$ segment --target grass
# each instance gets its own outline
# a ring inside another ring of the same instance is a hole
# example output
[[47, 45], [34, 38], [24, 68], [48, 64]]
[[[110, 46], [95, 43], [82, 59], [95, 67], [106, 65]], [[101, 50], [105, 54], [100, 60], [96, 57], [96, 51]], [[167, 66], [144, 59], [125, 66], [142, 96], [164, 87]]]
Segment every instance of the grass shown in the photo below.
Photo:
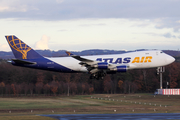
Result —
[[34, 120], [38, 119], [49, 120], [53, 120], [52, 118], [37, 116], [35, 115], [42, 114], [89, 114], [122, 113], [179, 113], [180, 111], [180, 96], [163, 96], [161, 95], [155, 96], [151, 94], [126, 94], [128, 95], [120, 94], [97, 94], [93, 95], [81, 95], [66, 97], [68, 96], [58, 97], [26, 97], [4, 98], [0, 98], [0, 118], [1, 120], [6, 119], [21, 120], [21, 119], [25, 120], [29, 120], [33, 119]]
[[40, 116], [38, 116], [32, 115], [34, 116], [30, 116], [26, 115], [28, 116], [1, 116], [0, 119], [3, 120], [55, 120], [52, 118]]

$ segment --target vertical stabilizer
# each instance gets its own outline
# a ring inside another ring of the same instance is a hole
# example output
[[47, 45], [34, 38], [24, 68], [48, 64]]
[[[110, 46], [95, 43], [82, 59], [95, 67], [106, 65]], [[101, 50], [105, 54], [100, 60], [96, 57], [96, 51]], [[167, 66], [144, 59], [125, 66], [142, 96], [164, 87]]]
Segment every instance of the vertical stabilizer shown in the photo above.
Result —
[[7, 40], [7, 41], [11, 48], [15, 57], [15, 58], [20, 59], [31, 59], [42, 58], [42, 56], [40, 55], [30, 47], [22, 41], [15, 36], [13, 35], [9, 35], [11, 36], [5, 36]]

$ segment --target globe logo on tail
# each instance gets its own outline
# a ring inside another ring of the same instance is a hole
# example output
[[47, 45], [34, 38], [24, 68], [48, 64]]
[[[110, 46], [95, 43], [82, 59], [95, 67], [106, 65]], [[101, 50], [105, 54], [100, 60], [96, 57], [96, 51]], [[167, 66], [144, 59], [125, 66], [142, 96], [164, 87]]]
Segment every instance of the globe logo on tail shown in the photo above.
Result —
[[13, 36], [7, 36], [7, 40], [10, 46], [15, 50], [21, 53], [22, 55], [22, 59], [27, 59], [27, 53], [32, 49], [23, 42], [19, 39]]

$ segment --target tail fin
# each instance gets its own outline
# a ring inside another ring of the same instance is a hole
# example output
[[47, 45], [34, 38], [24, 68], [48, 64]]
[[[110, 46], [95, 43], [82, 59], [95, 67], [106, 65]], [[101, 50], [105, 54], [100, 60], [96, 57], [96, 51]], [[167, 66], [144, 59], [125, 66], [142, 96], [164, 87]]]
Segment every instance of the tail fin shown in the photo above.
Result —
[[23, 42], [15, 36], [13, 35], [9, 36], [5, 36], [8, 42], [8, 43], [10, 46], [12, 50], [15, 57], [15, 58], [20, 59], [29, 59], [42, 58], [42, 56], [40, 55], [30, 47]]

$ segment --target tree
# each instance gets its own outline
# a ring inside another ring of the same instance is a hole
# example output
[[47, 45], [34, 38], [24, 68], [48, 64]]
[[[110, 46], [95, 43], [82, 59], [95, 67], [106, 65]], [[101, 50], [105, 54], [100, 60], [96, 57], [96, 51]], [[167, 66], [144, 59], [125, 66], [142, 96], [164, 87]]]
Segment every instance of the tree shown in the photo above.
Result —
[[135, 82], [132, 82], [131, 85], [131, 89], [132, 93], [135, 93], [136, 92], [138, 88]]
[[48, 95], [50, 90], [50, 86], [47, 82], [43, 87], [44, 94]]
[[75, 82], [71, 82], [70, 86], [72, 87], [70, 87], [73, 95], [75, 95], [75, 94], [77, 91], [77, 86]]
[[39, 83], [43, 82], [44, 78], [44, 76], [42, 72], [38, 72], [37, 75], [37, 83]]
[[146, 92], [147, 90], [147, 80], [146, 77], [147, 79], [147, 74], [146, 70], [142, 70], [144, 82]]
[[82, 87], [82, 95], [83, 95], [86, 88], [85, 84], [82, 83], [81, 85]]
[[38, 94], [40, 94], [42, 91], [43, 87], [43, 83], [42, 82], [38, 82], [37, 84], [36, 82], [35, 89]]
[[3, 95], [5, 86], [5, 83], [3, 82], [0, 83], [1, 94]]
[[69, 73], [65, 73], [63, 76], [66, 82], [67, 86], [67, 96], [69, 96], [70, 88], [70, 79], [71, 81], [70, 77], [71, 79], [71, 74]]
[[53, 93], [55, 97], [58, 90], [58, 82], [57, 82], [53, 80], [50, 85], [51, 90]]
[[115, 78], [115, 75], [111, 74], [113, 75], [109, 75], [111, 76], [112, 84], [112, 89], [114, 90], [114, 94], [116, 94], [118, 86], [118, 81], [117, 80], [119, 79]]
[[128, 90], [130, 94], [130, 89], [131, 85], [129, 81], [127, 80], [126, 79], [123, 83], [123, 87], [124, 91], [125, 94], [128, 93]]
[[88, 94], [89, 93], [89, 89], [90, 87], [88, 83], [87, 82], [83, 84], [85, 84], [85, 94]]
[[21, 84], [14, 84], [15, 86], [17, 96], [19, 96], [22, 90], [22, 88]]
[[29, 89], [29, 87], [27, 83], [24, 82], [20, 85], [22, 86], [22, 90], [23, 90], [25, 95], [27, 95], [27, 93]]
[[28, 86], [29, 86], [31, 97], [33, 95], [34, 85], [33, 83], [29, 83]]
[[105, 90], [108, 94], [111, 89], [112, 89], [111, 84], [111, 80], [109, 76], [110, 75], [107, 75], [104, 80], [103, 85], [104, 83], [104, 92]]
[[65, 83], [63, 81], [59, 81], [58, 90], [59, 94], [63, 94], [65, 90], [65, 89], [64, 86], [65, 88]]
[[11, 88], [13, 92], [14, 95], [16, 95], [16, 91], [15, 86], [14, 84], [11, 84]]
[[120, 89], [121, 91], [123, 89], [122, 84], [123, 86], [123, 81], [121, 80], [118, 81], [118, 86]]
[[170, 65], [169, 70], [170, 68], [169, 72], [170, 84], [170, 88], [176, 88], [177, 84], [177, 81], [179, 70], [178, 68], [180, 67], [175, 63], [171, 64]]
[[94, 92], [94, 87], [91, 85], [89, 89], [89, 94], [92, 94], [93, 90]]
[[10, 84], [6, 84], [5, 91], [6, 94], [11, 94], [11, 85]]

